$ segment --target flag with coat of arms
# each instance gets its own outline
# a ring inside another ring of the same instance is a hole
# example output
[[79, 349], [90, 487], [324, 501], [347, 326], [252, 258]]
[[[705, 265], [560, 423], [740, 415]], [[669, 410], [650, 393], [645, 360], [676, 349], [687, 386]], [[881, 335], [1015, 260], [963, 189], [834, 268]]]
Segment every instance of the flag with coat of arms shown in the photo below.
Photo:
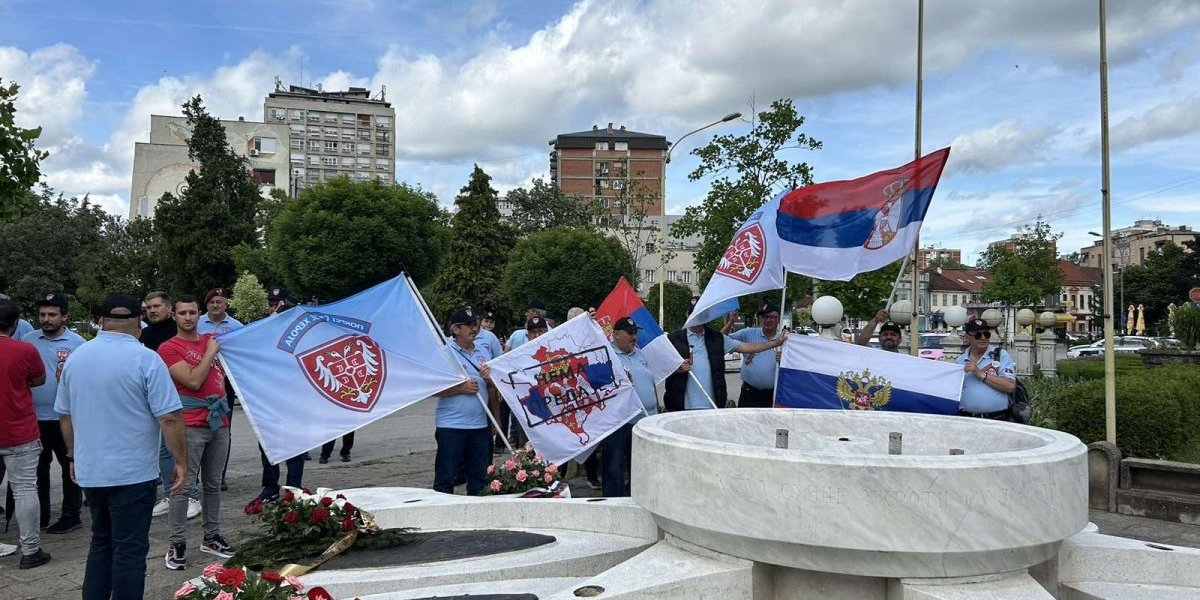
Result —
[[607, 336], [611, 336], [613, 325], [622, 318], [630, 317], [638, 326], [637, 345], [641, 350], [656, 383], [660, 383], [677, 370], [684, 360], [638, 296], [636, 291], [626, 278], [622, 276], [615, 287], [597, 309], [594, 319]]
[[355, 430], [465, 380], [466, 376], [448, 357], [445, 346], [410, 280], [403, 274], [343, 300], [320, 306], [298, 306], [220, 336], [219, 358], [270, 461], [273, 465]]
[[533, 446], [549, 463], [562, 464], [589, 451], [604, 438], [642, 412], [643, 408], [605, 333], [589, 314], [583, 313], [488, 363], [491, 379], [519, 422]]

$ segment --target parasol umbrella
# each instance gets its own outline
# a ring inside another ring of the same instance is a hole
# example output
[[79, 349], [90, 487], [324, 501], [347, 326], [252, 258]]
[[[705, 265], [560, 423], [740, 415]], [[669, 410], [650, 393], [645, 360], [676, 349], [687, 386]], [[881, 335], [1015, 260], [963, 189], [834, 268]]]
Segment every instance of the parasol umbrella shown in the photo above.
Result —
[[1133, 325], [1135, 321], [1135, 308], [1132, 304], [1128, 306], [1128, 311], [1127, 316], [1124, 323], [1122, 324], [1121, 331], [1123, 334], [1128, 332], [1128, 331]]
[[1145, 329], [1144, 309], [1144, 305], [1139, 304], [1137, 308], [1138, 311], [1136, 323], [1135, 327], [1136, 333], [1138, 336], [1144, 335]]

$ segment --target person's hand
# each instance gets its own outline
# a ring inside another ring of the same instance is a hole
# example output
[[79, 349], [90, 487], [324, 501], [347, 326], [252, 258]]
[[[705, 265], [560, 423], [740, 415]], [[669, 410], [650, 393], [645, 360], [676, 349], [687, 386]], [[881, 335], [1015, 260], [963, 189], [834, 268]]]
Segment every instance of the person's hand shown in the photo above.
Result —
[[78, 481], [76, 480], [75, 471], [75, 466], [73, 461], [69, 465], [69, 473], [71, 481], [77, 485], [78, 485]]
[[964, 364], [964, 370], [967, 374], [976, 375], [978, 371], [977, 365], [973, 361], [969, 360]]
[[490, 379], [490, 366], [485, 362], [481, 360], [480, 367], [480, 374], [485, 380]]
[[209, 337], [208, 342], [205, 353], [205, 358], [209, 358], [215, 355], [219, 350], [220, 346], [215, 336], [211, 336], [213, 337]]
[[736, 321], [736, 320], [740, 314], [740, 310], [733, 310], [727, 314], [726, 318], [730, 321]]
[[175, 495], [181, 492], [185, 481], [186, 473], [186, 469], [184, 465], [176, 462], [172, 471], [172, 482], [170, 490], [170, 495]]
[[888, 321], [890, 318], [889, 312], [885, 309], [880, 309], [875, 316], [873, 320], [877, 323], [882, 323]]
[[788, 332], [781, 332], [778, 337], [773, 340], [775, 349], [781, 346], [786, 342], [788, 336]]
[[688, 373], [691, 369], [692, 365], [692, 361], [689, 357], [689, 359], [685, 359], [676, 372], [679, 373]]
[[479, 388], [478, 383], [475, 379], [471, 378], [459, 385], [463, 393], [474, 394], [478, 392]]

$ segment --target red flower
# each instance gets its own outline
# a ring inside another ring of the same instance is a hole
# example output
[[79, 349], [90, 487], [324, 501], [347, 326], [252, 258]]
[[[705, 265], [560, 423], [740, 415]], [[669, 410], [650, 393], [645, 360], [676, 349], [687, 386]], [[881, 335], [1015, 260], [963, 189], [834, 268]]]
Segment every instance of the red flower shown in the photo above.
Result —
[[289, 502], [294, 501], [295, 497], [293, 493], [289, 489], [283, 495], [281, 500], [284, 502]]
[[221, 585], [239, 589], [246, 579], [246, 574], [242, 569], [236, 568], [226, 568], [216, 575], [215, 580]]
[[250, 503], [245, 506], [244, 510], [245, 514], [250, 515], [256, 515], [261, 513], [263, 508], [263, 504], [261, 500], [257, 499]]
[[333, 504], [334, 500], [328, 497], [324, 497], [320, 500], [320, 504], [327, 507]]
[[280, 585], [285, 581], [283, 576], [276, 572], [267, 570], [263, 570], [260, 574], [261, 579], [276, 585]]
[[307, 594], [308, 600], [335, 600], [332, 595], [321, 587], [317, 586], [316, 587], [310, 588]]
[[345, 502], [342, 508], [344, 512], [351, 515], [357, 512], [359, 510], [349, 502]]
[[347, 518], [342, 520], [341, 526], [343, 531], [350, 531], [355, 529], [355, 525], [352, 519]]
[[295, 511], [289, 511], [283, 515], [283, 519], [284, 523], [293, 524], [299, 521], [299, 514]]
[[324, 508], [315, 508], [311, 514], [310, 519], [310, 524], [318, 524], [324, 521], [328, 518], [329, 514], [328, 510]]

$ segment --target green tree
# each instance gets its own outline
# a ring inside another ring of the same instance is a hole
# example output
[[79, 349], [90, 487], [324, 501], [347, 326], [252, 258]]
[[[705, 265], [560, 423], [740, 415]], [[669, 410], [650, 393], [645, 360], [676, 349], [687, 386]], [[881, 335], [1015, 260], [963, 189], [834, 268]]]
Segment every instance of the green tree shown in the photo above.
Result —
[[790, 99], [774, 101], [768, 110], [758, 113], [747, 134], [717, 136], [707, 145], [692, 151], [700, 160], [700, 165], [688, 176], [693, 182], [715, 175], [704, 202], [686, 209], [684, 216], [671, 226], [671, 236], [678, 238], [699, 234], [703, 240], [695, 255], [695, 265], [702, 286], [706, 285], [737, 228], [775, 192], [783, 188], [792, 188], [813, 183], [811, 166], [804, 162], [793, 164], [779, 156], [783, 151], [795, 149], [815, 150], [822, 147], [822, 143], [799, 131], [805, 120], [796, 110]]
[[[500, 280], [515, 238], [513, 228], [501, 222], [497, 202], [497, 193], [490, 185], [491, 177], [476, 165], [466, 186], [462, 187], [455, 201], [456, 211], [451, 220], [450, 249], [446, 260], [434, 283], [432, 307], [439, 319], [446, 317], [455, 308], [467, 304], [496, 310], [506, 305], [501, 291]], [[522, 303], [529, 299], [515, 300]]]
[[558, 228], [533, 234], [519, 241], [512, 250], [500, 284], [504, 294], [515, 303], [510, 307], [515, 312], [523, 308], [523, 303], [534, 297], [545, 302], [551, 316], [562, 318], [571, 306], [598, 306], [613, 288], [621, 276], [632, 280], [632, 258], [617, 240], [599, 233], [567, 228]]
[[230, 308], [238, 319], [245, 324], [260, 318], [267, 312], [267, 292], [255, 275], [249, 272], [244, 272], [237, 280], [233, 288], [233, 296], [230, 300]]
[[[820, 295], [833, 295], [841, 301], [846, 316], [861, 319], [869, 319], [885, 306], [889, 297], [892, 293], [894, 284], [900, 268], [900, 263], [896, 262], [877, 270], [858, 274], [849, 281], [821, 281], [818, 285]], [[789, 286], [793, 283], [789, 275]]]
[[982, 287], [984, 301], [1001, 303], [1012, 307], [1040, 305], [1046, 295], [1059, 295], [1062, 286], [1063, 278], [1055, 251], [1056, 242], [1063, 235], [1052, 233], [1049, 225], [1039, 216], [1034, 226], [1023, 226], [1009, 242], [992, 244], [980, 257], [977, 267], [990, 271], [990, 276]]
[[511, 208], [513, 212], [508, 221], [516, 230], [517, 235], [523, 237], [535, 232], [558, 227], [591, 228], [603, 215], [603, 210], [596, 204], [585, 200], [580, 196], [564, 193], [554, 182], [547, 182], [541, 178], [535, 178], [528, 188], [518, 187], [505, 194], [504, 200]]
[[250, 177], [247, 160], [234, 152], [227, 142], [225, 131], [219, 120], [208, 114], [199, 95], [182, 104], [182, 110], [193, 131], [188, 141], [189, 157], [200, 165], [199, 172], [191, 171], [186, 177], [187, 189], [178, 197], [166, 192], [157, 204], [154, 221], [161, 253], [163, 273], [168, 284], [175, 292], [198, 292], [212, 287], [229, 285], [238, 276], [232, 252], [241, 244], [259, 244], [255, 223], [260, 197], [258, 186]]
[[41, 127], [26, 129], [17, 126], [15, 122], [15, 102], [20, 88], [14, 81], [7, 84], [0, 77], [0, 218], [12, 218], [31, 205], [33, 199], [28, 193], [40, 180], [40, 161], [48, 156], [48, 152], [36, 150], [35, 144], [42, 131]]
[[446, 252], [445, 213], [439, 207], [433, 194], [402, 183], [390, 186], [375, 181], [358, 183], [342, 177], [306, 189], [283, 207], [269, 228], [269, 253], [271, 266], [291, 292], [301, 298], [315, 297], [322, 301], [338, 300], [395, 276], [404, 268], [419, 286], [433, 279]]
[[279, 277], [272, 267], [268, 247], [273, 222], [291, 200], [285, 191], [273, 187], [268, 196], [259, 202], [255, 219], [255, 227], [258, 238], [255, 243], [243, 242], [234, 247], [232, 254], [237, 271], [241, 273], [249, 272], [254, 274], [259, 281], [278, 281]]
[[[1145, 306], [1145, 321], [1149, 329], [1157, 330], [1161, 334], [1166, 334], [1168, 313], [1167, 306], [1171, 303], [1179, 303], [1187, 299], [1189, 290], [1200, 283], [1200, 275], [1195, 266], [1195, 258], [1182, 247], [1173, 243], [1167, 243], [1156, 252], [1149, 253], [1141, 264], [1126, 267], [1123, 274], [1125, 305]], [[1120, 278], [1114, 278], [1114, 284], [1120, 285]]]
[[[675, 282], [665, 282], [664, 323], [660, 324], [666, 332], [670, 332], [682, 328], [691, 310], [690, 300], [693, 294], [692, 290], [686, 286]], [[659, 300], [658, 298], [660, 286], [656, 284], [651, 287], [648, 299], [646, 303], [647, 307], [657, 320]]]

